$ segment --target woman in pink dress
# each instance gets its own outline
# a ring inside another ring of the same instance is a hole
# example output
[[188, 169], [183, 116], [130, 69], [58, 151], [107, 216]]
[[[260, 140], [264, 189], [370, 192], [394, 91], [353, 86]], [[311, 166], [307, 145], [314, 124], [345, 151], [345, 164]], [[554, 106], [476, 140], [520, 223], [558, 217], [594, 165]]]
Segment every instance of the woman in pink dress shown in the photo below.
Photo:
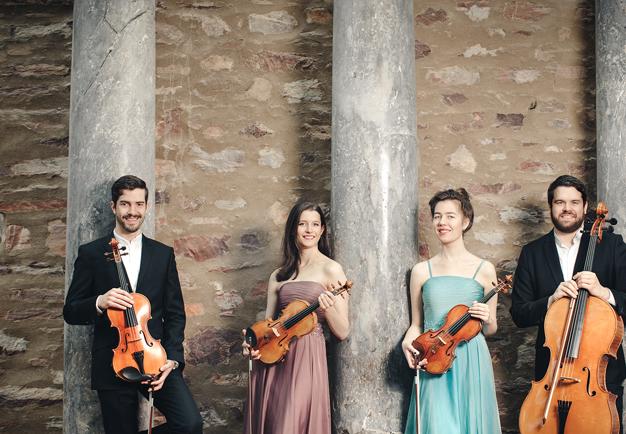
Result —
[[[318, 204], [300, 201], [290, 210], [285, 229], [282, 248], [283, 254], [282, 265], [270, 275], [268, 287], [266, 318], [276, 318], [287, 304], [297, 299], [312, 303], [319, 300], [320, 307], [316, 311], [318, 323], [312, 332], [292, 342], [284, 361], [269, 365], [254, 361], [251, 381], [252, 401], [246, 405], [244, 434], [331, 434], [330, 402], [326, 351], [323, 327], [328, 326], [333, 335], [343, 341], [349, 334], [348, 296], [344, 293], [335, 297], [329, 290], [345, 282], [346, 278], [341, 266], [331, 259], [324, 215]], [[252, 358], [259, 359], [259, 352], [252, 350]], [[244, 355], [248, 355], [249, 346], [244, 342]], [[248, 427], [250, 415], [252, 422], [252, 430]]]

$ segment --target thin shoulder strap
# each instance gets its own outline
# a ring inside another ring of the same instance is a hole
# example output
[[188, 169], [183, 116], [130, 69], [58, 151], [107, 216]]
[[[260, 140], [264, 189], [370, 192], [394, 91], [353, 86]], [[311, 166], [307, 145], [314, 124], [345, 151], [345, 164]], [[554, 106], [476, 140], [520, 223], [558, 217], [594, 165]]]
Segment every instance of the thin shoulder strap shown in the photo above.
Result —
[[472, 275], [472, 280], [473, 278], [474, 280], [477, 275], [484, 262], [484, 260], [481, 260], [481, 261], [476, 270], [473, 276]]
[[429, 274], [429, 277], [432, 277], [432, 273], [430, 260], [430, 258], [427, 262]]

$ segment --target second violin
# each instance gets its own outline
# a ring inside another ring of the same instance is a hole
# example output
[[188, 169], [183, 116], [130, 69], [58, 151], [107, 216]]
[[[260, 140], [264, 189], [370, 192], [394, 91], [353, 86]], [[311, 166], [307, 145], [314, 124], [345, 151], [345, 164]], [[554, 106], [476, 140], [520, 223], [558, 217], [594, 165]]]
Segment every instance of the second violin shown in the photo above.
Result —
[[[424, 366], [424, 370], [431, 374], [442, 374], [449, 370], [455, 358], [455, 349], [461, 342], [468, 341], [476, 336], [481, 330], [483, 324], [480, 320], [472, 318], [468, 312], [469, 306], [461, 304], [453, 307], [448, 313], [444, 325], [437, 330], [429, 330], [419, 336], [412, 342], [412, 346], [419, 352], [419, 360], [427, 359], [428, 363]], [[500, 279], [497, 284], [478, 302], [485, 303], [499, 292], [507, 292], [510, 288], [513, 276], [507, 275], [504, 279]]]
[[[289, 349], [289, 345], [292, 340], [306, 335], [312, 331], [317, 323], [317, 316], [314, 311], [319, 307], [319, 301], [311, 304], [303, 300], [294, 300], [285, 307], [277, 319], [267, 319], [259, 321], [246, 329], [246, 339], [252, 348], [260, 351], [260, 361], [267, 364], [276, 363], [284, 358]], [[344, 292], [349, 292], [352, 286], [352, 282], [348, 280], [342, 285], [330, 292], [338, 296]]]

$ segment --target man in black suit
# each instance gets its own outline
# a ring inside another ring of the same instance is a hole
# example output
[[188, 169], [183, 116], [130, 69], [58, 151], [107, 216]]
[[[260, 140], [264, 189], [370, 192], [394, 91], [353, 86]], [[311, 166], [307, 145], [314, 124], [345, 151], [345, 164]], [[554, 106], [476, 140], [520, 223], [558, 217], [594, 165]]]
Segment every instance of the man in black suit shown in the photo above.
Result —
[[[520, 327], [538, 326], [535, 361], [535, 381], [543, 378], [549, 365], [550, 353], [544, 346], [544, 318], [549, 307], [553, 302], [563, 297], [576, 297], [579, 288], [586, 288], [590, 295], [603, 299], [613, 306], [617, 314], [625, 318], [626, 298], [626, 247], [621, 236], [604, 232], [602, 241], [596, 248], [592, 271], [582, 271], [590, 239], [589, 234], [582, 234], [584, 220], [587, 209], [587, 196], [585, 184], [573, 176], [564, 175], [557, 178], [548, 188], [548, 201], [554, 230], [523, 247], [518, 262], [513, 285], [511, 313], [514, 322]], [[618, 413], [621, 421], [623, 388], [622, 383], [626, 375], [624, 353], [620, 344], [617, 359], [609, 358], [606, 376], [607, 389], [618, 396], [617, 403]]]
[[107, 434], [136, 434], [138, 430], [137, 423], [138, 391], [147, 396], [149, 387], [154, 393], [155, 406], [167, 417], [167, 427], [159, 427], [159, 432], [197, 434], [202, 433], [202, 418], [181, 373], [184, 366], [183, 346], [185, 322], [184, 304], [177, 271], [173, 249], [143, 235], [140, 230], [148, 207], [148, 190], [144, 181], [135, 176], [127, 175], [118, 179], [111, 188], [112, 198], [111, 205], [116, 221], [113, 235], [124, 249], [123, 261], [131, 290], [144, 294], [150, 300], [152, 318], [148, 323], [149, 332], [156, 339], [161, 339], [161, 344], [167, 353], [167, 360], [160, 370], [160, 374], [152, 381], [141, 383], [124, 381], [116, 377], [112, 367], [113, 348], [117, 347], [119, 338], [117, 329], [112, 328], [105, 310], [112, 308], [125, 310], [133, 305], [133, 298], [125, 291], [119, 288], [120, 283], [115, 264], [107, 260], [104, 253], [112, 251], [109, 245], [112, 236], [101, 238], [79, 247], [72, 280], [67, 295], [63, 313], [65, 321], [69, 324], [82, 325], [94, 324], [91, 379], [92, 389], [97, 390], [101, 405], [104, 426]]

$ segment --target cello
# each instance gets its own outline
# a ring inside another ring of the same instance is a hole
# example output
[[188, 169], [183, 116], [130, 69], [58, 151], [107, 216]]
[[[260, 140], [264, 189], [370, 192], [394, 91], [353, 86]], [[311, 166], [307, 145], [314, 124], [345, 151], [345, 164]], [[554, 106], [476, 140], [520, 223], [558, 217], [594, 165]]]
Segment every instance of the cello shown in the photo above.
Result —
[[[623, 336], [624, 328], [622, 319], [608, 302], [590, 295], [587, 289], [579, 288], [577, 298], [562, 298], [553, 302], [546, 314], [544, 322], [545, 344], [551, 355], [549, 366], [541, 381], [533, 381], [531, 388], [523, 403], [519, 416], [520, 434], [544, 433], [549, 434], [617, 434], [619, 430], [619, 420], [616, 407], [616, 397], [606, 389], [606, 372], [609, 356], [615, 358]], [[616, 224], [615, 219], [606, 220], [608, 209], [601, 201], [597, 207], [595, 220], [590, 231], [590, 238], [583, 271], [591, 271], [596, 247], [601, 242], [605, 223]]]

